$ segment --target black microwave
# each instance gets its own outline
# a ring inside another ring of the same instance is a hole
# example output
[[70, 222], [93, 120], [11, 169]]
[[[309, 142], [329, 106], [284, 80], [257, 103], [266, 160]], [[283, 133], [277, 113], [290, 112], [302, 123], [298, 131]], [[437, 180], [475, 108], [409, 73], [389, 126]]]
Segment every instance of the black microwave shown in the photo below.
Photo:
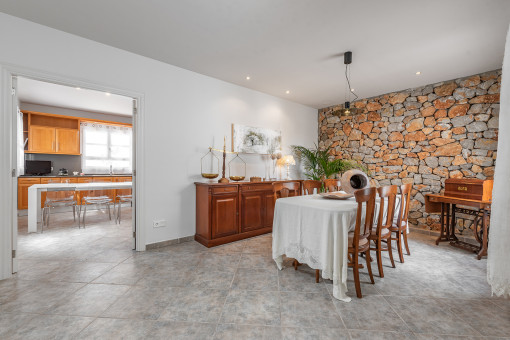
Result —
[[44, 175], [51, 174], [52, 168], [52, 162], [50, 161], [27, 160], [26, 160], [25, 163], [25, 175]]

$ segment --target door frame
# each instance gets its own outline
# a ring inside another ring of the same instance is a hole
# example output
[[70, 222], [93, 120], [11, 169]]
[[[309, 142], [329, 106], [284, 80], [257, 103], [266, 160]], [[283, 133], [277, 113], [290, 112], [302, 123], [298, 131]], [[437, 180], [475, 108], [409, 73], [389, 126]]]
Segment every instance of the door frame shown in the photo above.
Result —
[[18, 172], [16, 160], [16, 123], [14, 115], [14, 109], [13, 96], [11, 90], [13, 77], [24, 77], [56, 84], [107, 92], [132, 98], [136, 101], [137, 108], [136, 113], [133, 117], [133, 131], [135, 146], [134, 150], [135, 156], [133, 164], [133, 189], [134, 201], [133, 218], [136, 232], [135, 237], [136, 251], [146, 251], [145, 231], [143, 224], [145, 214], [144, 191], [140, 189], [144, 187], [144, 158], [143, 147], [145, 120], [144, 108], [145, 100], [143, 93], [116, 88], [108, 85], [68, 76], [49, 73], [10, 64], [0, 64], [1, 77], [0, 86], [0, 125], [0, 216], [4, 216], [0, 220], [0, 280], [11, 277], [13, 270], [13, 249], [16, 249], [16, 240], [13, 235], [13, 225], [17, 223], [17, 182]]

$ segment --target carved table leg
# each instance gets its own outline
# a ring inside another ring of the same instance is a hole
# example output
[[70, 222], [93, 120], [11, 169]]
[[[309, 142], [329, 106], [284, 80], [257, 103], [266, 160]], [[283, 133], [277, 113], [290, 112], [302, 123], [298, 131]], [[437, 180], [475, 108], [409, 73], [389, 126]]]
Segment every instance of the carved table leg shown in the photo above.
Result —
[[456, 205], [454, 204], [451, 205], [452, 209], [451, 226], [451, 228], [449, 238], [454, 241], [458, 241], [458, 239], [455, 234], [456, 222]]

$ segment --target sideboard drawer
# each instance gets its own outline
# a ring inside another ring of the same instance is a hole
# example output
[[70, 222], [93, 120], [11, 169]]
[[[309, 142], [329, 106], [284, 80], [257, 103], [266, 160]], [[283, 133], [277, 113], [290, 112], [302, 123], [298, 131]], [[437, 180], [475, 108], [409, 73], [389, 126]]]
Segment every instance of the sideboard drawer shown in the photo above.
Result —
[[212, 192], [213, 194], [226, 193], [230, 193], [237, 192], [237, 186], [226, 186], [224, 187], [214, 187], [212, 188]]
[[250, 191], [272, 191], [272, 184], [266, 183], [268, 184], [262, 184], [246, 185], [242, 185], [241, 187], [241, 191], [245, 192]]

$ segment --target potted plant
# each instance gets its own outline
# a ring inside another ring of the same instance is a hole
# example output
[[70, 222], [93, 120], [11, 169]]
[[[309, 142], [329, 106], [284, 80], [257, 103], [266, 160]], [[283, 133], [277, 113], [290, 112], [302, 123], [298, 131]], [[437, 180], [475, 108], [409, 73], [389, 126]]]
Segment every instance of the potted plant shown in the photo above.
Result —
[[337, 174], [341, 174], [350, 169], [360, 169], [368, 174], [369, 172], [368, 168], [359, 162], [354, 160], [334, 159], [331, 160], [330, 151], [330, 147], [325, 148], [324, 150], [320, 150], [316, 144], [314, 148], [307, 148], [302, 146], [292, 145], [291, 148], [297, 159], [303, 163], [305, 171], [305, 175], [308, 179], [317, 180], [323, 180], [328, 178], [332, 178]]

